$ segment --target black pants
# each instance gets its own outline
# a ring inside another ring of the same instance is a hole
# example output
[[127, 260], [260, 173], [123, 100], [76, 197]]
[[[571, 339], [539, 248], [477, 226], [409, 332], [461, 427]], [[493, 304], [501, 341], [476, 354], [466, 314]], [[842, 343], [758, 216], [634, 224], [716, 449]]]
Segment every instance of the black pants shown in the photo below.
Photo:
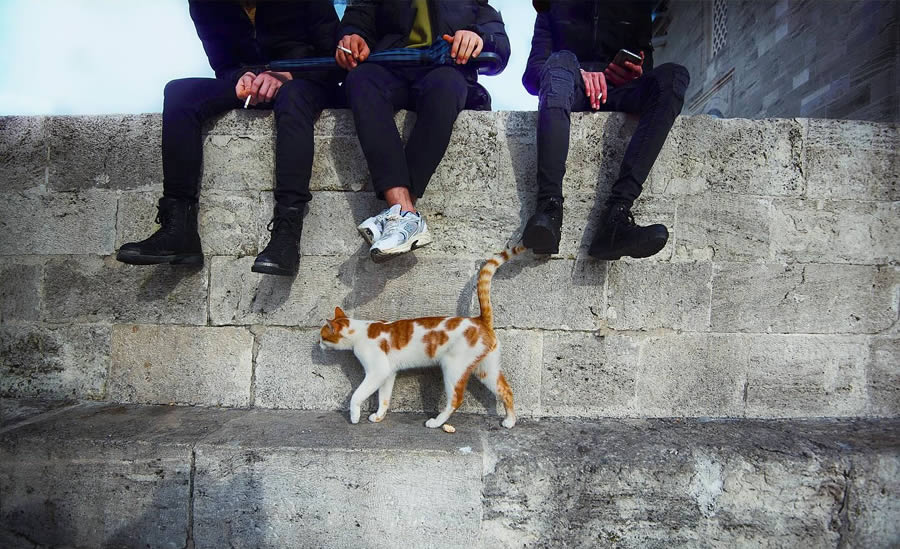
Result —
[[[684, 95], [689, 83], [689, 72], [681, 65], [666, 63], [646, 72], [643, 76], [620, 87], [608, 87], [607, 103], [601, 105], [599, 110], [640, 114], [639, 124], [626, 150], [618, 177], [612, 187], [608, 202], [621, 202], [630, 206], [640, 194], [644, 183], [684, 102]], [[542, 68], [537, 136], [539, 199], [562, 197], [562, 184], [569, 145], [570, 113], [592, 110], [586, 94], [578, 60], [570, 51], [560, 51], [551, 55]]]
[[[370, 170], [376, 195], [383, 200], [385, 190], [396, 187], [407, 187], [413, 197], [421, 197], [430, 179], [441, 160], [448, 146], [454, 123], [465, 104], [469, 86], [461, 71], [451, 66], [420, 68], [389, 69], [373, 63], [363, 63], [348, 73], [344, 86], [349, 105], [353, 112], [358, 136]], [[394, 113], [403, 107], [417, 112], [417, 118], [405, 149], [394, 121]]]
[[[199, 193], [202, 158], [202, 124], [207, 119], [231, 109], [241, 108], [244, 103], [236, 98], [234, 85], [224, 80], [209, 78], [188, 78], [171, 81], [166, 85], [164, 95], [162, 146], [165, 197], [196, 201]], [[311, 80], [295, 79], [284, 83], [272, 103], [262, 104], [255, 108], [274, 108], [277, 135], [275, 163], [276, 181], [274, 193], [276, 204], [286, 207], [302, 207], [312, 198], [309, 189], [314, 149], [313, 124], [330, 96], [336, 93], [327, 86]]]

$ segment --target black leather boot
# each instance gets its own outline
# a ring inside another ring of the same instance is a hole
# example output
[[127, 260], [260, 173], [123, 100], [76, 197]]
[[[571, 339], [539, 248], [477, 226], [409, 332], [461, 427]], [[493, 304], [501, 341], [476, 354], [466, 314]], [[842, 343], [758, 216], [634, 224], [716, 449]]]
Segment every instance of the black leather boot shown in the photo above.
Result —
[[528, 221], [525, 227], [522, 238], [524, 246], [531, 249], [537, 254], [551, 254], [558, 253], [563, 215], [563, 199], [554, 197], [539, 201], [535, 212]]
[[656, 224], [644, 227], [636, 225], [632, 214], [628, 206], [623, 204], [612, 204], [608, 207], [589, 249], [589, 254], [597, 259], [612, 260], [620, 259], [623, 255], [638, 258], [649, 257], [659, 252], [665, 245], [668, 239], [668, 231], [664, 225]]
[[299, 243], [302, 231], [303, 215], [303, 208], [281, 207], [276, 205], [273, 219], [269, 223], [268, 228], [271, 234], [270, 242], [257, 257], [251, 269], [253, 272], [283, 276], [293, 276], [297, 274], [299, 266]]
[[196, 202], [181, 199], [161, 198], [158, 203], [158, 213], [155, 221], [161, 226], [153, 235], [142, 241], [123, 244], [117, 252], [116, 259], [127, 264], [144, 265], [167, 263], [185, 265], [202, 265], [204, 260], [197, 225], [198, 206]]

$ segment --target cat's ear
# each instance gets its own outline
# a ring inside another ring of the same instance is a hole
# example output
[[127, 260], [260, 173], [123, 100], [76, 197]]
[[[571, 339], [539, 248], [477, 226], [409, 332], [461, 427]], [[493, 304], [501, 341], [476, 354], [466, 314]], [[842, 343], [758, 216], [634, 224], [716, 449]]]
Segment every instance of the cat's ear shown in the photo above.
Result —
[[346, 318], [346, 314], [344, 312], [340, 307], [336, 307], [335, 309], [334, 316], [335, 314], [335, 319], [342, 318]]
[[335, 324], [332, 320], [328, 320], [326, 321], [332, 333], [338, 333], [338, 330]]

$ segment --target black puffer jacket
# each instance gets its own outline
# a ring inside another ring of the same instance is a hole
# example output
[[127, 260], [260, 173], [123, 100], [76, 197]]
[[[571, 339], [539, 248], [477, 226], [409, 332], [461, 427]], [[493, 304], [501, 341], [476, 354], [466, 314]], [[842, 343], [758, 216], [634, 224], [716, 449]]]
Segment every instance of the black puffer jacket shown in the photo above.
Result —
[[[373, 53], [393, 48], [402, 48], [407, 45], [415, 14], [410, 0], [357, 0], [348, 6], [341, 21], [341, 36], [358, 34], [366, 41]], [[510, 53], [510, 45], [502, 18], [498, 12], [488, 4], [488, 0], [428, 0], [429, 10], [434, 39], [440, 39], [443, 34], [453, 35], [457, 30], [470, 30], [478, 34], [485, 41], [483, 50], [497, 53], [502, 58], [502, 68], [506, 66]], [[477, 70], [464, 66], [460, 66], [470, 84], [466, 108], [480, 110], [490, 110], [490, 97], [486, 90], [477, 83]]]
[[539, 79], [540, 69], [553, 52], [568, 50], [575, 54], [584, 70], [602, 71], [620, 49], [624, 48], [636, 53], [643, 50], [646, 55], [643, 66], [646, 71], [652, 69], [653, 63], [651, 39], [652, 35], [652, 11], [655, 0], [536, 0], [534, 5], [538, 12], [532, 42], [532, 46], [522, 83], [531, 94], [538, 95], [540, 84]]
[[[239, 1], [190, 0], [190, 13], [207, 56], [217, 78], [228, 80], [235, 83], [244, 72], [243, 65], [261, 65], [274, 60], [324, 56], [331, 57], [338, 39], [339, 22], [332, 0], [274, 1], [260, 1], [256, 3], [255, 24], [250, 19]], [[335, 82], [340, 76], [333, 70], [332, 73], [302, 73], [303, 77]]]

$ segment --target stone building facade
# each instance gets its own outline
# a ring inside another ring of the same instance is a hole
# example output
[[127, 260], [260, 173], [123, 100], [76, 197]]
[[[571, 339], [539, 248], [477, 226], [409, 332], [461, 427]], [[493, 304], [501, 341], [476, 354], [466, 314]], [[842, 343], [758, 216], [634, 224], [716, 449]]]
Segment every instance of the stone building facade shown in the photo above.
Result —
[[896, 122], [900, 116], [900, 29], [900, 3], [895, 0], [663, 0], [658, 7], [655, 23], [655, 59], [657, 63], [669, 61], [681, 63], [689, 69], [692, 79], [682, 114], [711, 114], [724, 117], [806, 117]]

